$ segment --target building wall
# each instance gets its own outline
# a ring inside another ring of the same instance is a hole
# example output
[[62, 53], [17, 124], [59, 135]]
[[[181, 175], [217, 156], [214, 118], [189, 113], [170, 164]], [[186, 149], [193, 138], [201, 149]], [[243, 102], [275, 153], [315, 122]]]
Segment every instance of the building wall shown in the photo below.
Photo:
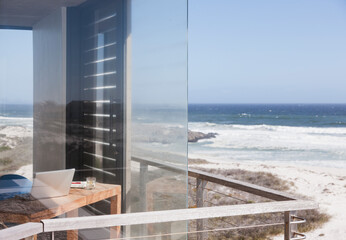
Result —
[[66, 117], [66, 66], [65, 62], [66, 46], [65, 40], [66, 30], [66, 8], [60, 8], [41, 20], [33, 26], [33, 49], [34, 81], [34, 113], [33, 168], [34, 172], [41, 171], [56, 170], [65, 168], [65, 135], [66, 129], [65, 125]]

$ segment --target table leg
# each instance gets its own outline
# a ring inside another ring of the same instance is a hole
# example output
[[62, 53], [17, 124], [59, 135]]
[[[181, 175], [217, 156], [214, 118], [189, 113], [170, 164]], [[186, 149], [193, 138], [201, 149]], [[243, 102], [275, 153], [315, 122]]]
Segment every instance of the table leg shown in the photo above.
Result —
[[22, 239], [23, 240], [37, 240], [37, 235], [33, 235], [33, 236]]
[[[111, 206], [110, 213], [113, 214], [121, 214], [121, 202], [120, 195], [117, 195], [110, 198], [110, 208]], [[111, 239], [115, 238], [119, 238], [120, 236], [121, 226], [110, 227], [110, 237]]]
[[[70, 240], [78, 240], [78, 230], [71, 230], [67, 231], [67, 239]], [[78, 217], [78, 209], [79, 208], [75, 209], [66, 213], [66, 216], [67, 218], [72, 217]]]

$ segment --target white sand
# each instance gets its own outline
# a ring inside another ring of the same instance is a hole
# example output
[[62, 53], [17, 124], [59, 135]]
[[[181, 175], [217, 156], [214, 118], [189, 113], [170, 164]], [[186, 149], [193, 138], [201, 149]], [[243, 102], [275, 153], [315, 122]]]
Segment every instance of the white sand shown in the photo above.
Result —
[[0, 127], [0, 145], [5, 146], [9, 146], [7, 147], [14, 148], [16, 145], [17, 147], [18, 142], [24, 138], [32, 138], [33, 133], [32, 129], [20, 126], [3, 126], [5, 127]]
[[27, 137], [32, 137], [32, 133], [33, 133], [32, 129], [20, 126], [7, 126], [0, 128], [0, 134], [3, 134], [7, 136], [5, 137], [16, 137], [20, 138]]
[[[306, 196], [318, 203], [322, 212], [328, 213], [331, 217], [330, 221], [323, 225], [322, 228], [306, 233], [307, 239], [334, 240], [346, 240], [346, 169], [328, 168], [323, 168], [310, 166], [292, 165], [269, 162], [252, 162], [238, 163], [232, 162], [230, 163], [216, 163], [197, 165], [200, 167], [211, 168], [234, 169], [242, 169], [250, 171], [260, 171], [272, 173], [285, 180], [292, 181], [295, 183], [295, 187], [292, 191], [292, 193]], [[283, 236], [276, 236], [275, 240], [283, 239]]]
[[16, 174], [23, 176], [29, 179], [30, 180], [34, 179], [33, 178], [33, 164], [29, 164], [24, 166], [23, 166], [18, 169], [15, 173]]
[[[0, 147], [9, 147], [10, 149], [0, 152], [0, 159], [8, 159], [11, 161], [4, 165], [0, 165], [0, 175], [10, 173], [14, 171], [19, 167], [27, 165], [32, 163], [33, 153], [33, 138], [32, 140], [33, 134], [32, 128], [30, 128], [19, 126], [0, 126]], [[25, 171], [21, 171], [21, 175], [29, 176], [32, 177], [32, 171], [28, 167]]]

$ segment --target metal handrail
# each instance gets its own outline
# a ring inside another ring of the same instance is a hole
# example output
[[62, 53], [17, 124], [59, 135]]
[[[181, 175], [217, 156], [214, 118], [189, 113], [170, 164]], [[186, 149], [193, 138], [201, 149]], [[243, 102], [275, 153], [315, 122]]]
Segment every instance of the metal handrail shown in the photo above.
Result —
[[43, 232], [43, 224], [42, 222], [40, 223], [28, 223], [22, 224], [12, 227], [1, 230], [0, 231], [0, 239], [13, 240], [26, 238]]
[[[252, 184], [197, 170], [189, 169], [188, 172], [189, 176], [194, 177], [200, 181], [208, 181], [230, 187], [274, 200], [278, 200], [275, 202], [271, 202], [244, 204], [224, 206], [203, 207], [195, 208], [148, 212], [131, 213], [116, 215], [109, 215], [54, 219], [47, 219], [43, 220], [39, 223], [28, 223], [5, 229], [0, 231], [0, 239], [16, 239], [23, 238], [45, 232], [66, 231], [71, 230], [133, 225], [138, 224], [146, 224], [179, 221], [195, 220], [202, 221], [202, 219], [225, 217], [271, 213], [283, 212], [287, 213], [300, 210], [315, 209], [319, 206], [314, 201], [299, 200], [288, 194]], [[136, 158], [135, 160], [146, 166], [150, 165], [153, 166], [172, 170], [176, 172], [186, 172], [186, 169], [162, 163]], [[294, 215], [290, 215], [292, 216], [285, 225], [293, 225], [306, 221]], [[295, 240], [304, 239], [306, 235], [292, 231], [293, 236], [287, 239]], [[298, 218], [298, 222], [293, 220]]]
[[[305, 223], [306, 221], [306, 219], [295, 215], [292, 215], [291, 217], [293, 221], [290, 223], [300, 224], [301, 223]], [[294, 220], [294, 219], [298, 219], [299, 220]]]
[[133, 213], [114, 215], [93, 216], [42, 220], [41, 223], [28, 223], [5, 229], [0, 231], [0, 239], [14, 239], [23, 238], [40, 233], [47, 232], [63, 231], [79, 229], [87, 229], [120, 226], [169, 222], [211, 218], [226, 217], [245, 215], [250, 215], [268, 213], [282, 212], [299, 210], [312, 209], [317, 207], [316, 203], [310, 201], [295, 200], [291, 201], [269, 202], [262, 203], [245, 204], [225, 206], [209, 207], [160, 211]]
[[295, 237], [294, 237], [289, 240], [301, 240], [306, 239], [306, 235], [301, 233], [295, 232], [293, 233]]
[[104, 227], [121, 226], [169, 222], [181, 221], [212, 218], [259, 214], [311, 209], [315, 208], [317, 204], [312, 201], [296, 200], [294, 201], [268, 202], [263, 203], [245, 204], [196, 208], [158, 211], [122, 214], [116, 215], [106, 215], [96, 216], [80, 217], [42, 220], [44, 227], [44, 231], [48, 232], [55, 231], [59, 231], [79, 229], [98, 228]]
[[[273, 200], [279, 201], [288, 200], [296, 200], [296, 197], [284, 192], [273, 190], [268, 188], [229, 178], [223, 176], [205, 172], [204, 171], [188, 168], [188, 176], [193, 177], [197, 179], [201, 179], [206, 181], [211, 182], [232, 188], [267, 198]], [[146, 159], [142, 159], [137, 157], [133, 157], [132, 160], [140, 163], [147, 166], [152, 166], [183, 174], [186, 173], [186, 169], [174, 165], [169, 163], [157, 161], [153, 161]]]
[[[204, 200], [203, 199], [203, 192], [206, 188], [206, 183], [210, 182], [242, 191], [266, 198], [277, 201], [293, 201], [298, 199], [290, 194], [249, 183], [233, 179], [228, 178], [223, 176], [210, 173], [194, 169], [188, 168], [188, 176], [196, 178], [199, 182], [205, 182], [196, 187], [198, 193], [196, 197], [197, 206], [202, 208]], [[293, 229], [296, 229], [297, 224], [306, 222], [306, 220], [294, 215], [289, 215], [293, 217], [285, 219], [285, 239], [296, 240], [305, 239], [305, 235], [294, 231]], [[136, 157], [131, 160], [141, 163], [141, 167], [146, 169], [150, 166], [159, 167], [157, 168], [167, 169], [174, 172], [181, 173], [186, 173], [186, 170], [178, 166], [169, 163], [157, 161], [153, 161], [145, 159], [137, 158]], [[197, 220], [197, 230], [203, 229], [203, 220]], [[200, 235], [196, 239], [206, 239], [205, 237]], [[299, 221], [295, 221], [296, 218]]]
[[225, 176], [209, 173], [202, 171], [189, 168], [188, 172], [189, 176], [198, 179], [200, 179], [218, 184], [235, 189], [250, 193], [259, 196], [278, 201], [291, 200], [296, 200], [297, 198], [287, 193], [260, 186], [246, 182], [233, 179], [224, 177]]

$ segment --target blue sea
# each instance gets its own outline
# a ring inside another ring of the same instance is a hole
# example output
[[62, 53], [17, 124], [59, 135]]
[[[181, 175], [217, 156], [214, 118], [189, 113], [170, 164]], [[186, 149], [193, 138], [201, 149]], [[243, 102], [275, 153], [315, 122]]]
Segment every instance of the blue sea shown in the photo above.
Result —
[[200, 158], [212, 161], [222, 162], [233, 161], [255, 161], [300, 164], [304, 164], [327, 167], [337, 167], [346, 168], [346, 104], [189, 104], [189, 129], [206, 133], [213, 132], [218, 134], [216, 138], [198, 141], [198, 143], [189, 143], [189, 158]]
[[[314, 165], [317, 166], [346, 168], [346, 104], [189, 104], [189, 129], [206, 133], [213, 132], [218, 134], [216, 138], [204, 140], [194, 143], [189, 143], [189, 158], [200, 158], [218, 162], [237, 161], [256, 161]], [[16, 126], [33, 127], [32, 105], [0, 105], [0, 126]]]
[[33, 126], [33, 106], [28, 104], [29, 105], [23, 104], [0, 104], [0, 127], [3, 126], [22, 126], [30, 128], [34, 127]]

